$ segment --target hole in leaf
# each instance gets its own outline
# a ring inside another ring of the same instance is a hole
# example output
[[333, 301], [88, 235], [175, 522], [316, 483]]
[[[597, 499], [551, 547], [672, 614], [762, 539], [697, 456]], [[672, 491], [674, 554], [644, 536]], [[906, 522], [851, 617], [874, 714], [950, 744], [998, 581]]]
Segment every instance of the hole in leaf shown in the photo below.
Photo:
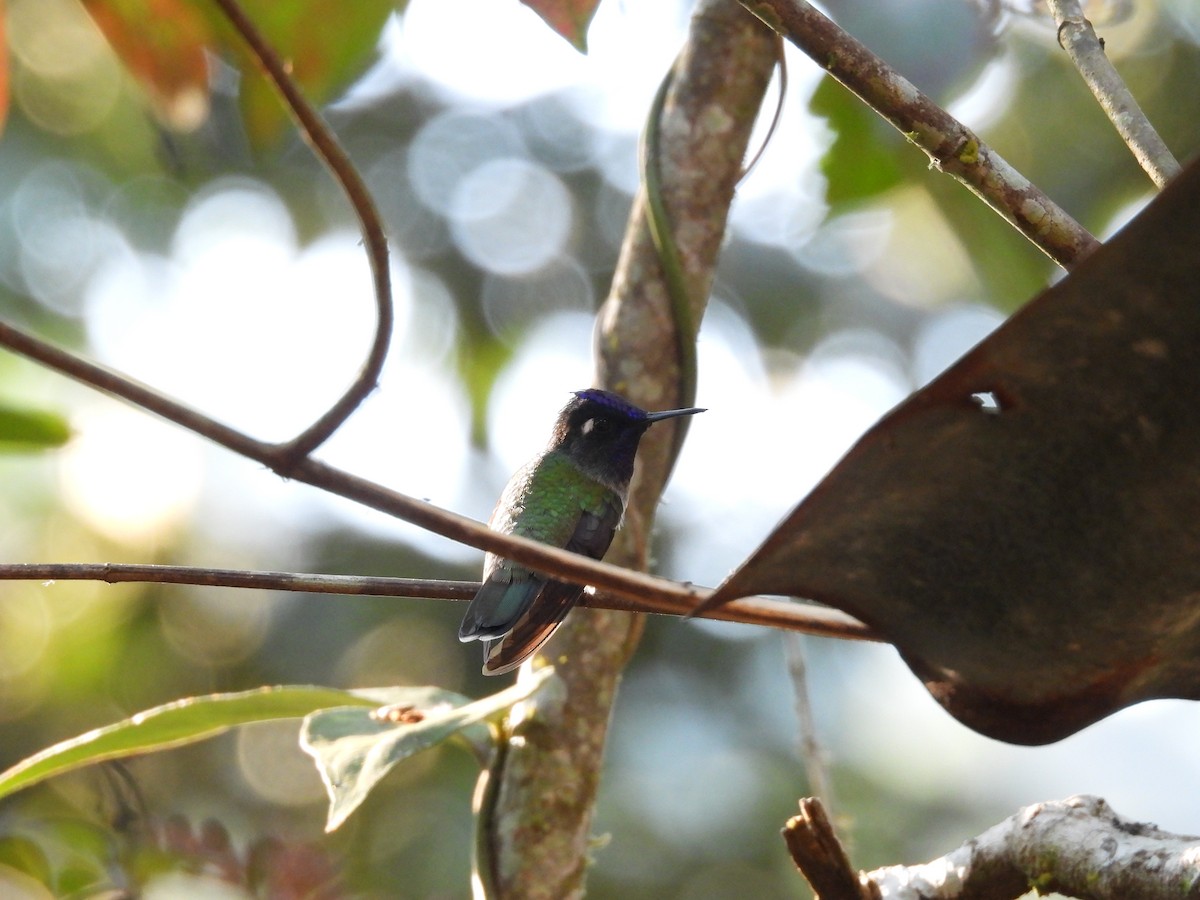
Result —
[[983, 391], [971, 394], [971, 398], [979, 407], [983, 412], [994, 415], [998, 415], [1002, 411], [1002, 407], [999, 397], [995, 392], [989, 391]]

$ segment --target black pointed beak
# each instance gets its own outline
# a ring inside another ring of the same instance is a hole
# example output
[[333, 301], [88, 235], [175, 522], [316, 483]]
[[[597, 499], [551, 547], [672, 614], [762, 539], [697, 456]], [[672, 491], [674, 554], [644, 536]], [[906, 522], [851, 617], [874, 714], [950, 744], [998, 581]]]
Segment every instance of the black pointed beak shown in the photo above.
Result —
[[645, 420], [649, 423], [653, 423], [662, 420], [681, 416], [697, 414], [708, 410], [701, 408], [686, 408], [684, 409], [678, 409], [648, 413]]

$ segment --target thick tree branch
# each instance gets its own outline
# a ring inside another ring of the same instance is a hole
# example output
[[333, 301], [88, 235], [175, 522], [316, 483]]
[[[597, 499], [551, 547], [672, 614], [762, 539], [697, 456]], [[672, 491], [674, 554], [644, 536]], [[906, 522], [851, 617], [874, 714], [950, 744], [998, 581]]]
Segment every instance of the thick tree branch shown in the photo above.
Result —
[[[1077, 796], [1029, 806], [943, 857], [921, 865], [885, 867], [857, 875], [867, 894], [831, 894], [827, 897], [875, 897], [884, 900], [1015, 900], [1034, 888], [1039, 894], [1055, 892], [1084, 900], [1177, 900], [1200, 897], [1200, 837], [1180, 836], [1122, 818], [1100, 797]], [[799, 816], [789, 821], [784, 835], [794, 860], [824, 900], [829, 900], [810, 872], [820, 877], [842, 851], [828, 851], [837, 842], [827, 820], [822, 816]], [[843, 870], [839, 881], [848, 885], [850, 876]]]
[[[67, 581], [83, 580], [110, 583], [155, 583], [332, 594], [460, 601], [471, 599], [479, 589], [479, 582], [256, 571], [165, 565], [98, 563], [29, 563], [0, 565], [0, 580]], [[873, 631], [840, 611], [819, 606], [760, 598], [749, 598], [712, 610], [708, 618], [847, 639], [881, 640]], [[686, 616], [692, 613], [684, 597], [662, 598], [649, 604], [603, 593], [585, 595], [580, 605], [592, 608]], [[701, 588], [698, 596], [703, 596], [712, 589]]]
[[373, 279], [376, 307], [376, 327], [371, 349], [361, 371], [339, 400], [298, 436], [278, 447], [276, 471], [286, 475], [291, 464], [305, 457], [329, 438], [375, 388], [389, 350], [394, 317], [387, 242], [381, 219], [365, 183], [332, 132], [304, 97], [289, 74], [287, 65], [282, 61], [235, 0], [213, 0], [243, 39], [282, 99], [314, 153], [327, 168], [349, 201], [358, 219]]
[[1076, 67], [1104, 111], [1141, 166], [1159, 188], [1180, 172], [1180, 166], [1146, 116], [1106, 55], [1103, 44], [1096, 34], [1091, 23], [1083, 14], [1079, 0], [1047, 0], [1058, 27], [1058, 41]]
[[804, 0], [741, 0], [750, 10], [788, 39], [926, 153], [937, 168], [964, 184], [1059, 265], [1069, 268], [1100, 244], [1094, 237], [979, 138], [868, 49]]
[[[640, 630], [641, 620], [621, 613], [577, 609], [547, 647], [546, 656], [555, 663], [556, 677], [509, 718], [510, 737], [501, 764], [490, 775], [497, 785], [479, 819], [486, 830], [479, 867], [490, 867], [499, 897], [571, 898], [581, 896], [591, 839], [590, 826], [610, 715], [621, 671]], [[700, 321], [749, 135], [773, 68], [775, 37], [733, 0], [704, 0], [698, 7], [658, 120], [647, 126], [658, 129], [660, 190], [674, 242], [692, 324]], [[681, 389], [680, 323], [649, 228], [647, 195], [642, 190], [635, 202], [610, 295], [600, 314], [597, 341], [599, 383], [648, 408], [678, 407]], [[624, 527], [608, 557], [631, 567], [645, 567], [649, 524], [669, 469], [674, 430], [665, 424], [646, 434]], [[684, 335], [694, 341], [694, 324]]]

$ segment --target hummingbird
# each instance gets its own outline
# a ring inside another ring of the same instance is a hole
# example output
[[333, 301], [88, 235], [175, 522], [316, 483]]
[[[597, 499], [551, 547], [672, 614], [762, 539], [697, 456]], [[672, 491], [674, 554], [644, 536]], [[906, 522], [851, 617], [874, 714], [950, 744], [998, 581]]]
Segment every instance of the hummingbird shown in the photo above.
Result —
[[[546, 449], [511, 477], [488, 522], [494, 531], [525, 537], [597, 559], [602, 559], [622, 521], [640, 439], [654, 422], [706, 411], [695, 407], [648, 413], [617, 394], [599, 389], [578, 390], [559, 414]], [[488, 552], [485, 558], [482, 584], [467, 610], [458, 634], [460, 642], [485, 641], [484, 675], [498, 675], [515, 669], [547, 641], [585, 591], [584, 586], [559, 581]]]

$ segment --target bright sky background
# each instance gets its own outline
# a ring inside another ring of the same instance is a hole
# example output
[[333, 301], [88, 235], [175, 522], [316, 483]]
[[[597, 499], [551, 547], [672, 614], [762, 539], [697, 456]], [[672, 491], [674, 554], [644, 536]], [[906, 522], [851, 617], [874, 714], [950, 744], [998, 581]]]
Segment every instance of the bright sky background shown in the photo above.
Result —
[[[615, 193], [633, 191], [635, 141], [652, 94], [680, 39], [684, 23], [671, 3], [604, 2], [590, 34], [591, 54], [581, 58], [517, 2], [412, 0], [403, 23], [388, 27], [384, 58], [348, 104], [401, 82], [424, 79], [457, 105], [425, 125], [411, 147], [367, 173], [404, 233], [393, 254], [398, 318], [393, 353], [379, 389], [319, 456], [369, 478], [483, 520], [508, 475], [541, 447], [555, 413], [572, 389], [590, 384], [593, 295], [568, 239], [576, 211], [558, 173], [597, 165]], [[217, 182], [191, 201], [164, 256], [135, 250], [115, 228], [84, 213], [89, 183], [50, 161], [37, 205], [15, 197], [9, 211], [23, 222], [18, 264], [31, 282], [52, 278], [64, 228], [82, 237], [69, 245], [86, 260], [82, 300], [95, 357], [260, 437], [284, 439], [302, 428], [339, 394], [364, 357], [373, 317], [368, 271], [355, 233], [335, 232], [302, 247], [282, 200], [264, 185], [246, 177]], [[702, 583], [717, 584], [876, 419], [1000, 323], [996, 311], [954, 300], [957, 281], [937, 282], [929, 271], [897, 279], [901, 265], [922, 266], [895, 250], [896, 220], [916, 198], [824, 225], [815, 161], [830, 137], [802, 108], [818, 77], [815, 65], [793, 56], [788, 112], [768, 152], [740, 193], [733, 226], [749, 239], [776, 242], [807, 263], [900, 285], [918, 281], [941, 295], [912, 347], [860, 329], [833, 332], [804, 359], [764, 355], [720, 287], [701, 331], [699, 404], [710, 410], [695, 420], [661, 514], [685, 533], [667, 575]], [[1018, 749], [977, 736], [942, 713], [890, 649], [856, 647], [846, 653], [863, 664], [817, 675], [816, 708], [839, 754], [891, 771], [915, 792], [976, 793], [1009, 806], [1085, 792], [1102, 794], [1122, 812], [1183, 832], [1200, 832], [1200, 813], [1187, 786], [1200, 781], [1200, 762], [1191, 751], [1200, 717], [1195, 703], [1143, 703], [1048, 749]], [[345, 502], [291, 484], [110, 401], [80, 393], [76, 439], [62, 458], [61, 483], [71, 508], [104, 533], [132, 544], [196, 520], [216, 553], [275, 543], [280, 536], [342, 520], [404, 539], [449, 560], [473, 560], [478, 553]], [[490, 412], [491, 457], [479, 460], [468, 446], [468, 407], [454, 373], [455, 308], [447, 289], [420, 261], [442, 241], [452, 241], [486, 272], [485, 305], [499, 333], [522, 328], [548, 296], [570, 299], [521, 337], [513, 360], [500, 377]], [[487, 113], [553, 91], [565, 91], [546, 123], [553, 164]], [[1002, 58], [954, 108], [970, 122], [983, 122], [1012, 86]], [[778, 671], [768, 668], [738, 696], [787, 696]], [[751, 629], [687, 623], [771, 648], [778, 637]], [[646, 807], [687, 822], [679, 790]], [[624, 697], [634, 715], [653, 716], [653, 691]], [[682, 742], [703, 741], [704, 722], [673, 724]], [[650, 759], [642, 761], [647, 786], [673, 775]], [[429, 230], [423, 206], [447, 216], [448, 234]], [[47, 296], [75, 296], [79, 286], [44, 283]], [[790, 729], [791, 703], [784, 701], [778, 715]], [[573, 119], [603, 133], [564, 127]], [[38, 241], [44, 226], [59, 240]]]

